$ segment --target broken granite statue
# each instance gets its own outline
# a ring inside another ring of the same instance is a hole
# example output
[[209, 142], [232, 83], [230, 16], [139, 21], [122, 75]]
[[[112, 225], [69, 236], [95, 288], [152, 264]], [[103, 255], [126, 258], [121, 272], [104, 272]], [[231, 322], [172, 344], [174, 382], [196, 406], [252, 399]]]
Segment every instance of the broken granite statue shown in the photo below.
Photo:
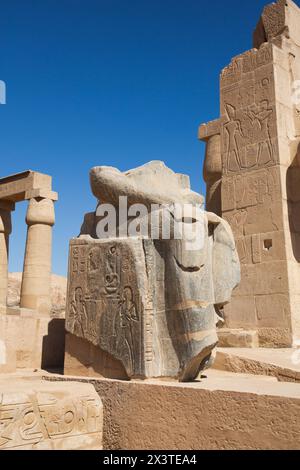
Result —
[[[210, 365], [217, 342], [216, 323], [221, 320], [223, 306], [230, 301], [232, 290], [238, 285], [240, 277], [240, 267], [232, 233], [228, 223], [217, 216], [203, 211], [203, 197], [191, 191], [189, 177], [175, 173], [160, 162], [152, 162], [139, 168], [123, 173], [114, 168], [102, 167], [93, 168], [90, 173], [92, 192], [99, 202], [96, 212], [86, 215], [80, 236], [70, 241], [69, 270], [66, 321], [67, 336], [66, 340], [65, 373], [81, 375], [98, 375], [120, 379], [169, 377], [184, 381], [194, 380], [202, 370]], [[107, 216], [111, 206], [117, 214], [111, 227]], [[124, 216], [124, 199], [127, 205], [129, 223]], [[99, 227], [105, 227], [108, 231], [99, 233]], [[176, 224], [182, 229], [177, 237]], [[191, 238], [191, 226], [193, 232], [197, 239]], [[132, 227], [138, 230], [132, 236]], [[140, 214], [139, 223], [134, 217]], [[168, 235], [167, 221], [171, 227]]]

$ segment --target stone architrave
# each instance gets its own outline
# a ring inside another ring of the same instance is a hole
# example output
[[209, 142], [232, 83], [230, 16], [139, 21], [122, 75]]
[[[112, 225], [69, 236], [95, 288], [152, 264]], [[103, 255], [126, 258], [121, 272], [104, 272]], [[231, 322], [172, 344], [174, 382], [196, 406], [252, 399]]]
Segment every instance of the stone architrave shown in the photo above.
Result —
[[225, 308], [225, 334], [239, 337], [241, 330], [247, 333], [254, 345], [273, 347], [289, 347], [300, 337], [300, 179], [300, 9], [291, 0], [280, 0], [266, 7], [254, 33], [254, 48], [234, 58], [229, 66], [222, 71], [220, 81], [221, 118], [200, 126], [199, 138], [206, 142], [206, 157], [204, 167], [204, 174], [207, 185], [207, 209], [214, 211], [229, 223], [233, 231], [242, 267], [241, 283], [233, 294], [232, 302]]
[[[230, 300], [232, 289], [239, 283], [239, 264], [231, 231], [227, 223], [213, 214], [204, 212], [202, 207], [203, 197], [191, 191], [188, 177], [176, 174], [160, 162], [152, 162], [144, 166], [124, 173], [112, 168], [98, 167], [91, 170], [91, 185], [94, 194], [105, 212], [108, 202], [118, 211], [117, 233], [109, 232], [106, 238], [97, 239], [97, 225], [100, 219], [95, 213], [86, 216], [82, 229], [82, 236], [70, 241], [68, 290], [66, 314], [66, 341], [65, 374], [98, 375], [113, 378], [173, 377], [185, 382], [195, 379], [200, 372], [211, 363], [213, 352], [217, 343], [216, 326], [223, 307]], [[185, 234], [185, 224], [201, 224], [199, 246], [189, 246], [187, 237], [164, 239], [161, 232], [166, 228], [162, 219], [165, 205], [171, 221], [177, 217], [174, 204], [179, 204], [184, 210], [179, 221]], [[145, 208], [148, 219], [141, 219], [151, 231], [158, 229], [158, 237], [128, 236], [126, 221], [127, 212], [122, 214], [120, 196], [127, 196], [128, 211]]]

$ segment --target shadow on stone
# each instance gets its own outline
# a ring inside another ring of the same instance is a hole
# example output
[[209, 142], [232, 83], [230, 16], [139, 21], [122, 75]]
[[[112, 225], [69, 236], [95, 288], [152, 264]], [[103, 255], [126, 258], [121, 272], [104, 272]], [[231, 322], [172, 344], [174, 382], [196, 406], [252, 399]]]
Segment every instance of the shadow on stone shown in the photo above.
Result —
[[41, 368], [49, 372], [63, 373], [64, 363], [65, 335], [65, 319], [54, 319], [49, 322], [48, 328], [48, 335], [43, 337], [42, 353]]
[[293, 254], [297, 262], [300, 262], [300, 183], [300, 144], [299, 144], [295, 158], [290, 166], [287, 171], [286, 183], [286, 187], [288, 203], [288, 210], [289, 224], [291, 236]]

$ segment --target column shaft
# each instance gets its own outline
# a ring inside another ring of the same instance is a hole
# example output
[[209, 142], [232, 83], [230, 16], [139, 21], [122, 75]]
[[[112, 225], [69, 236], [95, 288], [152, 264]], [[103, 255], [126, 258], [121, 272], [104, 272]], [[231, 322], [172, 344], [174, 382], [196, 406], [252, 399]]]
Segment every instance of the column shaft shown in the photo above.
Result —
[[0, 209], [0, 307], [6, 307], [7, 299], [8, 277], [8, 264], [9, 242], [9, 235], [11, 232], [11, 212], [6, 210]]
[[20, 304], [21, 308], [26, 308], [36, 310], [40, 314], [45, 315], [49, 315], [51, 310], [51, 267], [52, 245], [52, 227], [54, 223], [54, 210], [53, 201], [46, 199], [35, 198], [30, 200], [26, 218], [28, 227], [25, 256], [21, 292], [21, 300]]

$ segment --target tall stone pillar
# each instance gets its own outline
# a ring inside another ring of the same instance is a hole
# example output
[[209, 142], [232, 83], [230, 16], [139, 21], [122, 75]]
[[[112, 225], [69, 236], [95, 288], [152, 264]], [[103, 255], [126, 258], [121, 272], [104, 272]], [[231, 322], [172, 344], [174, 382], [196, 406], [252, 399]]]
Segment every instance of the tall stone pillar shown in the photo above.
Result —
[[290, 0], [280, 0], [266, 7], [254, 33], [254, 48], [232, 59], [231, 64], [222, 71], [220, 78], [220, 90], [221, 118], [201, 126], [199, 137], [207, 143], [208, 162], [219, 161], [220, 154], [219, 147], [212, 150], [213, 139], [220, 135], [222, 168], [220, 185], [212, 191], [211, 181], [215, 181], [213, 171], [207, 179], [208, 205], [215, 198], [214, 204], [221, 207], [221, 216], [228, 221], [234, 233], [242, 268], [242, 281], [235, 291], [231, 302], [225, 309], [225, 323], [230, 332], [238, 337], [240, 329], [248, 332], [250, 337], [255, 334], [261, 347], [289, 347], [300, 338], [300, 138], [300, 9]]
[[51, 266], [52, 244], [52, 227], [55, 222], [54, 205], [52, 199], [42, 198], [34, 198], [30, 199], [26, 217], [26, 222], [28, 227], [24, 265], [21, 292], [21, 300], [20, 304], [21, 308], [26, 308], [36, 310], [39, 314], [48, 315], [51, 309], [51, 298], [50, 294], [51, 284]]
[[212, 134], [211, 136], [206, 139], [206, 150], [203, 175], [206, 183], [207, 188], [206, 199], [206, 207], [207, 211], [212, 212], [220, 216], [222, 215], [221, 200], [222, 167], [221, 146], [221, 138], [220, 134], [216, 130], [216, 134]]
[[0, 314], [5, 313], [6, 309], [7, 296], [8, 278], [8, 265], [9, 243], [9, 236], [11, 232], [11, 211], [14, 210], [14, 205], [9, 203], [3, 202], [0, 201]]

